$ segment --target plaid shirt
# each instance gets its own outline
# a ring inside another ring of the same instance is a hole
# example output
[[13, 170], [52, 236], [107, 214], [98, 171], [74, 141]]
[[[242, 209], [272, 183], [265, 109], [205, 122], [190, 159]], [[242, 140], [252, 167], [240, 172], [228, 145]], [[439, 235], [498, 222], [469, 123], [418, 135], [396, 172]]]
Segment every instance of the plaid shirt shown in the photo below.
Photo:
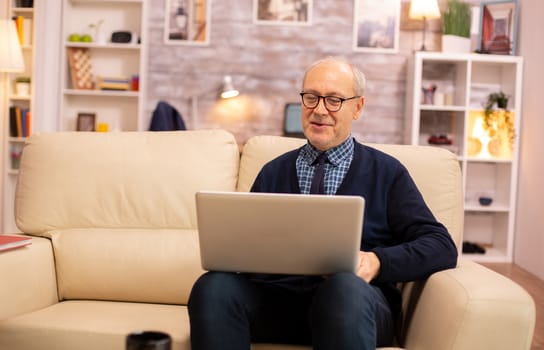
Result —
[[[328, 160], [325, 164], [324, 189], [325, 194], [330, 195], [334, 195], [342, 182], [348, 170], [353, 158], [354, 141], [351, 135], [344, 143], [336, 147], [326, 151]], [[308, 143], [302, 149], [296, 160], [296, 167], [299, 184], [302, 194], [309, 194], [313, 176], [317, 165], [312, 165], [320, 153], [320, 152]]]

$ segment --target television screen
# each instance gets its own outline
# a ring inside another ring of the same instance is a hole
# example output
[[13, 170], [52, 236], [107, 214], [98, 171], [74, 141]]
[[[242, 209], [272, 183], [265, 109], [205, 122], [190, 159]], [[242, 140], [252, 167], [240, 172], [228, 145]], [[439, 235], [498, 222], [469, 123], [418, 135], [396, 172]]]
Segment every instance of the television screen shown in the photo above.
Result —
[[300, 137], [304, 137], [301, 121], [301, 103], [288, 103], [285, 105], [284, 116], [284, 135], [287, 136]]

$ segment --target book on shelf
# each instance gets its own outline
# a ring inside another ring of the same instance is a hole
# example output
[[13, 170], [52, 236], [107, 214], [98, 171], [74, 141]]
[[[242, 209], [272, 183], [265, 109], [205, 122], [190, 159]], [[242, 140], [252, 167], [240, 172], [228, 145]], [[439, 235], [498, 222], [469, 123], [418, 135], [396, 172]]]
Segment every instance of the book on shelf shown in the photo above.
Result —
[[26, 246], [32, 244], [32, 238], [28, 236], [13, 235], [5, 234], [0, 234], [0, 252], [14, 249]]
[[19, 45], [23, 45], [23, 27], [24, 17], [19, 15], [20, 16], [13, 16], [12, 18], [14, 22], [16, 28], [19, 41]]
[[9, 110], [9, 121], [10, 137], [26, 137], [30, 136], [31, 132], [32, 117], [30, 109], [26, 108], [22, 108], [17, 106], [11, 106]]
[[14, 23], [17, 31], [19, 42], [21, 46], [28, 45], [32, 45], [32, 28], [33, 22], [32, 18], [27, 18], [21, 15], [17, 15], [12, 17]]
[[107, 77], [97, 76], [98, 86], [99, 90], [109, 90], [126, 91], [130, 90], [130, 78], [124, 77]]

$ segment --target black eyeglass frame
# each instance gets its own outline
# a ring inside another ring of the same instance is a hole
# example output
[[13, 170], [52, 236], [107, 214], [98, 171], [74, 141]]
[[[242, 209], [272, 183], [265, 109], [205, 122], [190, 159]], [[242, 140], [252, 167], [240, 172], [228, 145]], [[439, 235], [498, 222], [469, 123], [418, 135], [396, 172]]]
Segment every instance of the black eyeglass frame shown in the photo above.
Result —
[[[302, 102], [303, 105], [307, 108], [313, 109], [316, 108], [319, 104], [320, 100], [323, 99], [325, 108], [330, 112], [335, 112], [339, 111], [342, 107], [344, 102], [348, 100], [350, 100], [361, 97], [362, 96], [355, 96], [347, 98], [343, 98], [336, 96], [330, 96], [332, 95], [325, 96], [317, 95], [313, 93], [307, 92], [301, 92], [300, 94]], [[317, 101], [315, 105], [313, 106], [307, 106], [304, 100], [304, 95], [312, 95], [316, 97], [317, 97]], [[337, 99], [341, 102], [340, 103], [337, 109], [330, 109], [327, 103], [327, 98], [332, 98]]]

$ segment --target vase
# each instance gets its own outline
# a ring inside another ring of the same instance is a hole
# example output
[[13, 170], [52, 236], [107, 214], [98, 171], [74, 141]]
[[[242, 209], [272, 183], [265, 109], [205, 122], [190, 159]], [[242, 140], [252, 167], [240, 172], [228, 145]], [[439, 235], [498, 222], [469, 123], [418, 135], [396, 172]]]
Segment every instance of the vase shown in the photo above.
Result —
[[470, 53], [471, 43], [469, 38], [462, 37], [454, 35], [442, 35], [442, 52], [449, 53]]
[[30, 83], [24, 82], [16, 82], [15, 85], [15, 91], [18, 96], [29, 96], [30, 92]]

